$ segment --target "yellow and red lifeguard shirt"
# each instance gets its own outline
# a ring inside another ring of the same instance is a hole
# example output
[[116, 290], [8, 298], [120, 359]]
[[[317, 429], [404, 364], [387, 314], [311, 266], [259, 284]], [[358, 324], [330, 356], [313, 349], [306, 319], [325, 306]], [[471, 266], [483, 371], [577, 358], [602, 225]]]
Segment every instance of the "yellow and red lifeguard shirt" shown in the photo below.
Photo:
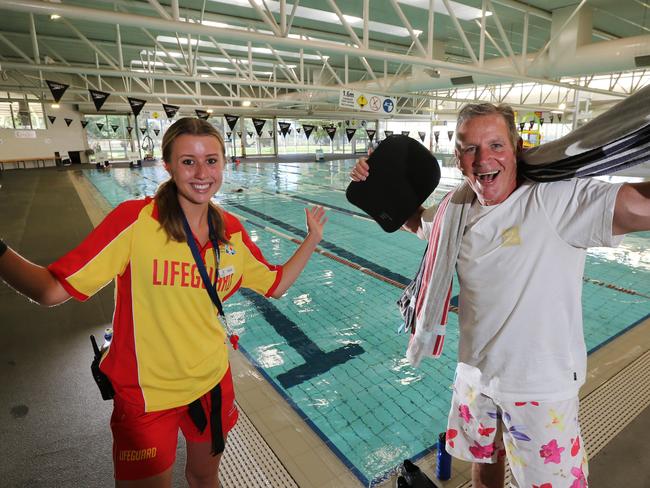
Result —
[[[72, 296], [82, 301], [98, 291], [112, 280], [116, 280], [115, 310], [113, 320], [114, 335], [109, 349], [101, 363], [101, 369], [110, 379], [117, 393], [128, 402], [142, 406], [146, 412], [161, 410], [188, 404], [213, 388], [223, 378], [228, 366], [226, 334], [219, 320], [217, 310], [206, 291], [187, 243], [169, 240], [157, 219], [157, 208], [152, 198], [124, 202], [115, 208], [79, 246], [52, 264], [48, 268]], [[217, 290], [222, 303], [240, 287], [246, 287], [266, 296], [272, 295], [281, 278], [282, 268], [268, 263], [238, 220], [228, 212], [222, 212], [225, 222], [226, 236], [231, 244], [220, 244]], [[203, 247], [197, 242], [211, 279], [214, 283], [215, 253], [210, 242]]]

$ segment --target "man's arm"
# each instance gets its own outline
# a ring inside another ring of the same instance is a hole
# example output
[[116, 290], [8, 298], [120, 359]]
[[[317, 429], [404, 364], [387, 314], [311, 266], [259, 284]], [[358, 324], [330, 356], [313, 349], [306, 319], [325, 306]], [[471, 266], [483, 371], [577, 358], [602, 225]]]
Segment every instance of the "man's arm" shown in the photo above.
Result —
[[614, 235], [622, 235], [630, 232], [645, 231], [650, 230], [650, 182], [642, 183], [627, 183], [622, 186], [617, 195], [612, 226]]
[[413, 233], [422, 239], [424, 238], [422, 227], [422, 215], [425, 210], [424, 206], [420, 206], [416, 211], [402, 226], [403, 229]]

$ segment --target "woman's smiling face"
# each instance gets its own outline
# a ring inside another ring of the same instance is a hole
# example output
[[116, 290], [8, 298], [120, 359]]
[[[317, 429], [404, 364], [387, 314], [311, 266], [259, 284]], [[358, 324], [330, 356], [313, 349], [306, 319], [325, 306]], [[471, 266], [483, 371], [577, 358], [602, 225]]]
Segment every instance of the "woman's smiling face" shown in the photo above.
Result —
[[165, 162], [165, 167], [171, 176], [177, 187], [179, 201], [184, 208], [186, 204], [194, 205], [203, 205], [208, 204], [213, 195], [219, 190], [223, 182], [224, 156], [224, 150], [217, 138], [210, 135], [198, 135], [184, 134], [174, 139], [170, 160]]

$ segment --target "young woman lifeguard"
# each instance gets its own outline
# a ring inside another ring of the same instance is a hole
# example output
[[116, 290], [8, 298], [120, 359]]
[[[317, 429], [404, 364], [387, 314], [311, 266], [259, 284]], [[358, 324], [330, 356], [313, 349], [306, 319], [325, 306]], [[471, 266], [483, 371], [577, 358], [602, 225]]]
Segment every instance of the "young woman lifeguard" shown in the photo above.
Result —
[[112, 342], [101, 362], [101, 370], [109, 379], [115, 392], [111, 423], [116, 487], [170, 487], [179, 427], [187, 441], [186, 477], [191, 487], [218, 487], [218, 467], [226, 436], [237, 420], [227, 347], [228, 339], [236, 346], [236, 336], [230, 335], [220, 304], [242, 286], [269, 297], [280, 298], [296, 280], [321, 238], [327, 218], [321, 206], [306, 210], [308, 236], [283, 266], [269, 264], [236, 218], [210, 201], [222, 185], [225, 160], [224, 142], [218, 131], [206, 121], [182, 117], [166, 131], [162, 144], [163, 161], [171, 179], [162, 184], [153, 198], [126, 201], [115, 208], [79, 246], [47, 268], [35, 265], [4, 245], [0, 246], [0, 277], [19, 292], [42, 305], [50, 306], [66, 302], [70, 297], [85, 300], [115, 278], [116, 294]]

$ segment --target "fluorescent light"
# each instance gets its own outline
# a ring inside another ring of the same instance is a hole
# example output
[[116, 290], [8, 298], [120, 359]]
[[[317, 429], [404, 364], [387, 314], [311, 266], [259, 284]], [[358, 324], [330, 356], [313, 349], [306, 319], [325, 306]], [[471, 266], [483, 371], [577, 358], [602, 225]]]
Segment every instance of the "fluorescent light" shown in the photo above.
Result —
[[[140, 51], [140, 56], [156, 56], [160, 58], [167, 57], [176, 58], [180, 58], [184, 57], [182, 53], [176, 51], [160, 52], [155, 52], [144, 49]], [[197, 59], [208, 62], [223, 63], [228, 65], [232, 65], [232, 61], [224, 57], [211, 56], [199, 54]], [[275, 67], [278, 63], [253, 60], [252, 65], [254, 66]], [[244, 58], [231, 58], [238, 64], [247, 65], [249, 64], [249, 60]], [[286, 68], [295, 68], [298, 66], [294, 64], [287, 64]], [[224, 68], [212, 67], [212, 69], [216, 70], [220, 69], [225, 70], [229, 68]], [[138, 60], [133, 60], [133, 62], [142, 62]], [[203, 67], [199, 66], [197, 67], [200, 69]], [[168, 66], [172, 66], [170, 63]]]
[[213, 109], [208, 109], [205, 111], [209, 114], [212, 114], [213, 113]]
[[[182, 37], [178, 39], [176, 37], [166, 36], [157, 36], [156, 40], [159, 42], [177, 45], [180, 41], [180, 44], [187, 44], [187, 39]], [[248, 52], [248, 46], [225, 44], [220, 43], [220, 45], [224, 50], [231, 51]], [[275, 52], [282, 57], [287, 57], [300, 58], [300, 53], [294, 52], [280, 51], [276, 50]], [[250, 50], [254, 53], [263, 54], [272, 54], [273, 51], [267, 48], [256, 48], [254, 47]], [[212, 42], [206, 41], [198, 41], [198, 45], [202, 47], [214, 48], [216, 47]], [[321, 60], [318, 55], [304, 54], [303, 59]], [[192, 39], [191, 43], [192, 47], [197, 45], [197, 39]]]
[[251, 103], [249, 100], [246, 100], [242, 101], [241, 105], [244, 107], [248, 107], [252, 104]]
[[58, 14], [51, 14], [50, 17], [51, 20], [57, 20], [61, 18], [62, 17]]
[[[343, 17], [349, 24], [362, 23], [363, 21], [363, 19], [358, 17], [353, 16], [344, 14]], [[338, 20], [338, 16], [336, 16], [337, 22]]]
[[52, 103], [50, 106], [51, 108], [56, 109], [60, 108], [60, 105], [57, 103]]
[[565, 103], [561, 103], [558, 107], [560, 110], [564, 110], [566, 109], [566, 105]]

